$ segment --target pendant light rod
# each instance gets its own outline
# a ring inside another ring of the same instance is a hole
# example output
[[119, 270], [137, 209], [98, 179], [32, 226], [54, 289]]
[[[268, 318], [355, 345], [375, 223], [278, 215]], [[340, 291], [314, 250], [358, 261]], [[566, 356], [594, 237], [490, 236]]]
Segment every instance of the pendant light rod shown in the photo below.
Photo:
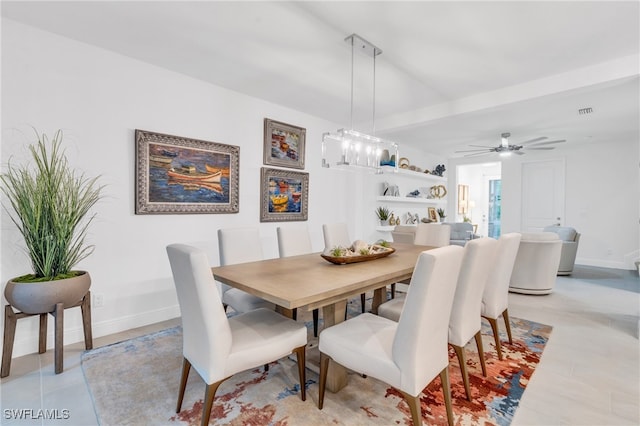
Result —
[[353, 131], [353, 119], [354, 97], [354, 60], [356, 48], [360, 52], [373, 58], [373, 102], [372, 117], [373, 135], [375, 135], [375, 105], [376, 73], [376, 57], [382, 53], [382, 50], [360, 36], [354, 33], [345, 38], [345, 42], [351, 44], [351, 89], [350, 112], [350, 127]]

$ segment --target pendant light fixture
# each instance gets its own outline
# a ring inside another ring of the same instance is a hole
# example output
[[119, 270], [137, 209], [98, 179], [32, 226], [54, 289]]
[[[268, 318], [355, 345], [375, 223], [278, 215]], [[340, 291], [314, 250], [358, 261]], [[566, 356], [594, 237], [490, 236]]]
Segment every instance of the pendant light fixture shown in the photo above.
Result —
[[[396, 143], [375, 136], [375, 77], [376, 57], [382, 53], [381, 49], [356, 34], [352, 34], [344, 39], [351, 46], [351, 102], [350, 106], [351, 124], [351, 129], [340, 129], [333, 133], [324, 133], [322, 140], [322, 166], [344, 169], [354, 169], [371, 170], [377, 173], [383, 173], [383, 166], [397, 172], [398, 147]], [[372, 58], [373, 73], [372, 78], [373, 82], [372, 135], [353, 130], [354, 88], [354, 63], [356, 54], [363, 54]]]

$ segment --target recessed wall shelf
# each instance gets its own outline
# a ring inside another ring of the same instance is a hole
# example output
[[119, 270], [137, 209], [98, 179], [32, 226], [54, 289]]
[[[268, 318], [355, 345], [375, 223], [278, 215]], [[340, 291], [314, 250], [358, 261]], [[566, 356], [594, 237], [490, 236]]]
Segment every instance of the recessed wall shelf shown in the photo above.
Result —
[[418, 197], [410, 197], [388, 196], [377, 196], [376, 200], [383, 202], [397, 203], [418, 204], [447, 204], [446, 198], [439, 199], [433, 198], [433, 199]]

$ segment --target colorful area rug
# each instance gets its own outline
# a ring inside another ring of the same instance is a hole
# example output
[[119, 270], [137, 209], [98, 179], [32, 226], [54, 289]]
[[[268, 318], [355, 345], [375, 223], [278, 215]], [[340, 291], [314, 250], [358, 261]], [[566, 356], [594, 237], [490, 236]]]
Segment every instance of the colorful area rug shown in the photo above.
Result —
[[[307, 401], [300, 400], [296, 363], [291, 358], [285, 358], [271, 364], [268, 372], [258, 368], [235, 375], [219, 387], [209, 424], [242, 425], [371, 425], [411, 425], [411, 417], [408, 406], [398, 392], [384, 383], [370, 377], [364, 378], [354, 373], [349, 374], [349, 384], [337, 393], [326, 392], [323, 411], [318, 410], [318, 375], [307, 368]], [[192, 368], [181, 412], [176, 415], [175, 410], [181, 366], [182, 334], [180, 326], [85, 352], [82, 357], [82, 366], [94, 403], [100, 425], [196, 425], [200, 423], [205, 384]], [[503, 343], [504, 361], [497, 360], [494, 341], [488, 324], [483, 324], [483, 341], [489, 377], [482, 377], [474, 340], [466, 347], [472, 394], [472, 402], [467, 401], [456, 357], [450, 350], [450, 375], [455, 425], [509, 425], [530, 378], [539, 362], [552, 327], [512, 317], [513, 344]], [[430, 425], [447, 425], [440, 381], [437, 377], [423, 392], [421, 397], [423, 422]]]

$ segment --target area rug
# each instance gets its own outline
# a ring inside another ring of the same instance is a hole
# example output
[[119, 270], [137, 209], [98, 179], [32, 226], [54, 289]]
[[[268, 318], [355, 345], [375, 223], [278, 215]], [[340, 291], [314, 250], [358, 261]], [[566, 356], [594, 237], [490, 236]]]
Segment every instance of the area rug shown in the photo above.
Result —
[[[318, 375], [307, 368], [307, 401], [300, 400], [296, 363], [290, 357], [271, 364], [268, 371], [258, 368], [235, 375], [219, 387], [209, 424], [242, 425], [371, 425], [411, 425], [411, 416], [408, 406], [396, 390], [373, 378], [350, 372], [348, 385], [337, 393], [326, 392], [323, 410], [318, 410]], [[175, 412], [182, 358], [182, 332], [180, 326], [85, 352], [82, 356], [82, 368], [93, 399], [97, 416], [101, 425], [200, 425], [204, 384], [193, 368], [190, 375], [181, 412]], [[552, 327], [522, 319], [512, 318], [513, 344], [509, 344], [503, 335], [503, 361], [498, 360], [492, 335], [488, 324], [483, 324], [483, 338], [488, 376], [482, 376], [474, 341], [465, 347], [473, 401], [467, 401], [456, 357], [450, 350], [450, 375], [455, 425], [509, 425], [531, 376], [538, 364]], [[447, 425], [440, 381], [437, 377], [421, 394], [423, 422], [430, 425]], [[311, 321], [306, 324], [311, 331]]]

